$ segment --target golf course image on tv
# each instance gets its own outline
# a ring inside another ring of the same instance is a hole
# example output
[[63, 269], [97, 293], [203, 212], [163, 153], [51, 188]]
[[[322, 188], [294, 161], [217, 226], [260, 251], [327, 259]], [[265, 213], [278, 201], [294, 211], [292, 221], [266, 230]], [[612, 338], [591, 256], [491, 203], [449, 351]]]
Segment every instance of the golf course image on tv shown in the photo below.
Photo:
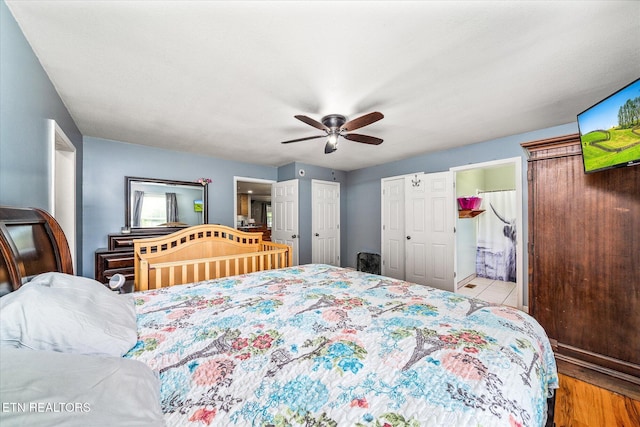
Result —
[[640, 164], [640, 78], [578, 115], [578, 122], [585, 173], [616, 167]]

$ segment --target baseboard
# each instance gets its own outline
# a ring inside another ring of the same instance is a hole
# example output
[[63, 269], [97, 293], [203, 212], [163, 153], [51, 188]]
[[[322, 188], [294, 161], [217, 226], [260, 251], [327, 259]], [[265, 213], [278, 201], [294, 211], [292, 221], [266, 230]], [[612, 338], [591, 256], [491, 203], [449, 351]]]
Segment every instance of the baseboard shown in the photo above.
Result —
[[636, 400], [640, 400], [640, 386], [639, 379], [633, 376], [624, 374], [573, 358], [564, 356], [556, 353], [556, 359], [558, 371], [560, 373], [627, 397]]

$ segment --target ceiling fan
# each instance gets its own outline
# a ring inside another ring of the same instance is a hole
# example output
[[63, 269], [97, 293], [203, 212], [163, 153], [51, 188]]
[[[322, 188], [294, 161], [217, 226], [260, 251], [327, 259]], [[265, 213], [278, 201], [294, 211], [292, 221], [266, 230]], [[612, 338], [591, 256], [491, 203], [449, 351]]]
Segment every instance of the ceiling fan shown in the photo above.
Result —
[[358, 129], [373, 123], [383, 118], [383, 114], [379, 112], [372, 112], [352, 120], [347, 121], [345, 116], [337, 114], [331, 114], [323, 117], [320, 122], [303, 115], [296, 115], [295, 118], [318, 129], [325, 131], [324, 135], [301, 138], [282, 142], [284, 144], [320, 138], [327, 137], [327, 142], [325, 146], [325, 154], [331, 153], [337, 150], [338, 138], [341, 136], [348, 140], [374, 145], [378, 145], [382, 143], [382, 139], [367, 135], [348, 133], [353, 130]]

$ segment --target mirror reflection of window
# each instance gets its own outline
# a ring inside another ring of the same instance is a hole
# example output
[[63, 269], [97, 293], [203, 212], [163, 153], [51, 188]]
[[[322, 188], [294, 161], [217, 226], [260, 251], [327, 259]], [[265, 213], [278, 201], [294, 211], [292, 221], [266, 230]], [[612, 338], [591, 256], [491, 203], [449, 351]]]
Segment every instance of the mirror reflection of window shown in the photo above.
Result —
[[154, 227], [167, 222], [166, 215], [166, 198], [164, 193], [149, 193], [145, 192], [142, 205], [140, 223], [140, 227]]

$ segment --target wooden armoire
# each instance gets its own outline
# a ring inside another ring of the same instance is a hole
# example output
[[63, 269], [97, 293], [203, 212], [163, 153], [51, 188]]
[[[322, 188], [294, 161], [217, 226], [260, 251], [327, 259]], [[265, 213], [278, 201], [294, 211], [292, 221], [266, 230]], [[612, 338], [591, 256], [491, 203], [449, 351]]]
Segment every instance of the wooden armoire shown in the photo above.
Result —
[[560, 371], [640, 400], [640, 165], [584, 174], [579, 135], [567, 136], [521, 144], [528, 154], [528, 202], [529, 240], [528, 244], [529, 278], [529, 311], [545, 329], [552, 342]]

